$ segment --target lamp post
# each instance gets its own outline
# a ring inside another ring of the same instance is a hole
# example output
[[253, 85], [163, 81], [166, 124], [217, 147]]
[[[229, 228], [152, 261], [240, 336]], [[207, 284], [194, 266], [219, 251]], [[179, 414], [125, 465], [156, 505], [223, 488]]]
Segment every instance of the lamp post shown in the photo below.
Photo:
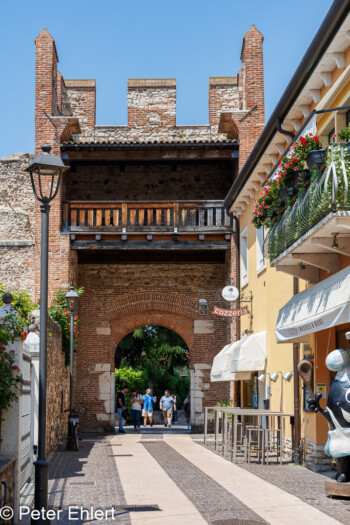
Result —
[[71, 286], [69, 292], [66, 293], [66, 297], [67, 305], [70, 311], [70, 394], [69, 417], [69, 432], [67, 444], [67, 449], [71, 450], [75, 450], [75, 445], [73, 433], [73, 429], [71, 423], [71, 419], [73, 416], [72, 411], [73, 413], [72, 405], [73, 407], [73, 364], [74, 342], [74, 314], [77, 308], [79, 294], [75, 291], [73, 286]]
[[[34, 463], [35, 467], [35, 493], [34, 506], [35, 510], [47, 509], [48, 499], [48, 468], [49, 464], [46, 453], [46, 434], [47, 374], [47, 327], [48, 305], [48, 242], [49, 220], [50, 203], [57, 195], [59, 189], [62, 173], [70, 167], [64, 165], [61, 158], [50, 154], [51, 146], [44, 145], [40, 154], [33, 160], [25, 171], [29, 173], [35, 198], [40, 202], [41, 218], [41, 252], [40, 275], [40, 340], [39, 373], [38, 434], [38, 454], [37, 459]], [[47, 520], [41, 517], [33, 523], [47, 525]]]

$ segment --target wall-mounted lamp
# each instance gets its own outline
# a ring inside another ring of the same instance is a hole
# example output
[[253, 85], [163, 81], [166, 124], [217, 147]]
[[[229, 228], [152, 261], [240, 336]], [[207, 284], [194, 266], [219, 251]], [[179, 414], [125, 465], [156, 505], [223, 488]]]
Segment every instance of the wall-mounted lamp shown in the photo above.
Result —
[[293, 375], [293, 371], [290, 371], [284, 374], [280, 371], [277, 372], [272, 374], [271, 373], [270, 379], [271, 381], [276, 382], [278, 378], [279, 375], [281, 375], [281, 393], [280, 410], [282, 413], [283, 409], [283, 380], [290, 382], [291, 379]]
[[201, 298], [198, 302], [198, 315], [200, 316], [204, 316], [208, 315], [208, 303], [206, 299], [205, 298]]

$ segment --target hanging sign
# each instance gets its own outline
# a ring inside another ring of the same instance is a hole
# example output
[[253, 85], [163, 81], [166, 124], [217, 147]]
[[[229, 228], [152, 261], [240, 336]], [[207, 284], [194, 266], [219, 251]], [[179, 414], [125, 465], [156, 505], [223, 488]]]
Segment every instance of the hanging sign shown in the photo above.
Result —
[[240, 296], [239, 291], [236, 287], [232, 286], [226, 286], [222, 291], [222, 296], [225, 300], [230, 301], [234, 301]]
[[244, 308], [234, 310], [228, 309], [223, 309], [216, 306], [214, 306], [214, 308], [212, 312], [212, 314], [221, 316], [232, 317], [238, 317], [242, 315], [249, 314], [249, 311], [247, 307], [242, 307]]

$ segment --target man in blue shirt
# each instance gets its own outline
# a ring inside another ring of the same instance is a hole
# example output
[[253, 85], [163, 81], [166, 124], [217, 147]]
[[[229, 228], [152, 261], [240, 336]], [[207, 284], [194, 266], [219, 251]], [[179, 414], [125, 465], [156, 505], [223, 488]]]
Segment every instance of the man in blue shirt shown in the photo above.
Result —
[[144, 427], [148, 426], [147, 425], [147, 416], [149, 419], [151, 428], [153, 425], [153, 405], [157, 400], [157, 396], [153, 397], [151, 394], [151, 389], [146, 389], [146, 393], [143, 397], [143, 407], [142, 414], [144, 421]]

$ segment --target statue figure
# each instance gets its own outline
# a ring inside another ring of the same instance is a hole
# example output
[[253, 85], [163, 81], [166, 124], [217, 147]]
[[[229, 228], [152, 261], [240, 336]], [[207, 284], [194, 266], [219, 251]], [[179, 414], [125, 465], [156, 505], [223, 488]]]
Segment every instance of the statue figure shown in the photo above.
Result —
[[[310, 390], [312, 397], [307, 400], [309, 409], [315, 412], [320, 412], [327, 420], [329, 426], [328, 439], [325, 448], [326, 454], [336, 459], [337, 470], [336, 481], [340, 483], [350, 482], [350, 350], [337, 349], [331, 352], [326, 359], [326, 365], [328, 369], [337, 373], [329, 392], [325, 410], [319, 404], [322, 394], [318, 393], [314, 394], [312, 390], [311, 379], [312, 364], [308, 361], [304, 360], [299, 363], [298, 367], [299, 373]], [[349, 340], [350, 337], [350, 331], [346, 335]]]

